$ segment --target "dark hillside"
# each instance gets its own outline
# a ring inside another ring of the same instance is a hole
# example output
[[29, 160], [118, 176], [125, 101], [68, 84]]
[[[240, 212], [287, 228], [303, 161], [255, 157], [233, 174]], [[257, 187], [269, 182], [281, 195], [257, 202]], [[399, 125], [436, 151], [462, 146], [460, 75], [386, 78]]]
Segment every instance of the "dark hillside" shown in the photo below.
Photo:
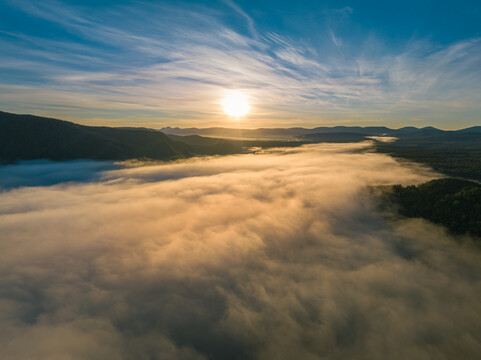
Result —
[[447, 175], [472, 179], [481, 180], [481, 127], [474, 127], [472, 128], [455, 131], [447, 131], [441, 132], [438, 130], [419, 131], [408, 135], [398, 135], [398, 140], [391, 143], [385, 143], [379, 142], [375, 144], [377, 151], [389, 154], [394, 156], [429, 165], [434, 169]]
[[244, 151], [245, 147], [242, 141], [230, 140], [220, 138], [216, 138], [206, 137], [195, 135], [180, 136], [174, 135], [167, 135], [172, 139], [178, 141], [183, 142], [189, 145], [193, 150], [196, 154], [203, 155], [224, 155], [240, 153]]
[[465, 180], [453, 178], [443, 178], [434, 180], [415, 186], [409, 186], [393, 185], [390, 197], [395, 203], [399, 205], [399, 213], [404, 216], [409, 217], [420, 217], [441, 225], [446, 226], [451, 232], [459, 234], [469, 234], [478, 237], [481, 241], [481, 184]]
[[141, 128], [118, 128], [85, 126], [60, 120], [29, 115], [18, 115], [0, 112], [0, 163], [9, 163], [21, 160], [48, 159], [58, 161], [81, 159], [104, 160], [122, 160], [136, 158], [145, 158], [161, 160], [166, 160], [201, 155], [226, 155], [246, 152], [250, 147], [283, 147], [298, 146], [306, 143], [306, 141], [248, 140], [231, 140], [198, 136], [199, 135], [185, 136], [167, 135], [157, 130]]
[[173, 140], [160, 132], [142, 129], [129, 129], [85, 126], [60, 120], [29, 115], [18, 115], [0, 112], [0, 161], [9, 163], [20, 160], [39, 159], [63, 160], [80, 159], [107, 160], [122, 160], [132, 158], [170, 159], [191, 156], [191, 149], [187, 144]]
[[337, 133], [319, 133], [307, 134], [302, 136], [303, 139], [310, 140], [316, 142], [330, 142], [341, 143], [356, 142], [363, 141], [368, 139], [366, 134], [359, 133], [343, 132]]

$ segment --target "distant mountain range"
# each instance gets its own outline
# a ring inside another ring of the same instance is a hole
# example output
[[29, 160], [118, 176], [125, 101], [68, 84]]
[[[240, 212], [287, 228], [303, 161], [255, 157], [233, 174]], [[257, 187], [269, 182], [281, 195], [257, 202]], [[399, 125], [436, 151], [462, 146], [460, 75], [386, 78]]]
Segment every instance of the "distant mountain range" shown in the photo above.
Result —
[[22, 115], [0, 112], [0, 163], [12, 163], [20, 160], [49, 159], [58, 161], [80, 159], [107, 160], [122, 160], [136, 158], [167, 160], [202, 155], [221, 155], [241, 153], [253, 147], [276, 147], [297, 146], [308, 143], [319, 142], [356, 142], [379, 136], [396, 137], [395, 145], [384, 146], [378, 145], [379, 150], [392, 153], [399, 152], [399, 147], [420, 148], [438, 147], [442, 144], [443, 150], [453, 147], [476, 150], [476, 155], [481, 143], [481, 126], [454, 131], [445, 131], [431, 127], [418, 128], [406, 127], [399, 129], [392, 129], [385, 127], [364, 127], [354, 126], [318, 127], [313, 129], [297, 128], [252, 129], [248, 130], [223, 128], [185, 129], [165, 127], [160, 130], [144, 128], [118, 128], [95, 126], [85, 126], [66, 121], [30, 115]]
[[78, 159], [107, 160], [123, 160], [135, 158], [144, 158], [160, 160], [168, 160], [199, 155], [224, 155], [244, 152], [246, 148], [258, 146], [268, 147], [277, 146], [293, 146], [305, 143], [301, 141], [297, 142], [273, 141], [241, 141], [195, 136], [184, 136], [166, 135], [158, 130], [142, 128], [120, 128], [89, 126], [81, 125], [66, 121], [30, 115], [19, 115], [0, 111], [0, 163], [10, 163], [22, 160], [47, 159], [58, 161]]
[[410, 136], [416, 134], [423, 136], [443, 133], [461, 132], [470, 133], [481, 133], [481, 126], [477, 126], [455, 131], [445, 131], [430, 126], [421, 128], [411, 127], [405, 127], [398, 129], [393, 129], [386, 127], [374, 127], [370, 126], [366, 127], [354, 126], [335, 126], [333, 127], [318, 127], [311, 129], [298, 127], [290, 128], [271, 128], [249, 129], [235, 129], [218, 127], [204, 128], [191, 128], [165, 127], [160, 129], [163, 133], [181, 136], [193, 135], [229, 138], [260, 139], [284, 139], [307, 138], [316, 138], [308, 135], [315, 134], [330, 134], [334, 133], [355, 134], [361, 134], [373, 136]]

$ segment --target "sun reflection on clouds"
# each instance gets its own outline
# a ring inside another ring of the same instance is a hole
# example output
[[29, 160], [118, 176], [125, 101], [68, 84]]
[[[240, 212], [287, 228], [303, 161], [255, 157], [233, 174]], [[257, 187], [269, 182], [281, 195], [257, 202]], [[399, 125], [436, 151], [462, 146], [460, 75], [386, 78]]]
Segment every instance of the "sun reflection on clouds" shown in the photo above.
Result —
[[25, 187], [0, 192], [0, 315], [0, 345], [5, 359], [51, 358], [106, 359], [110, 358], [137, 359], [158, 358], [199, 359], [223, 359], [238, 356], [249, 359], [284, 359], [334, 356], [357, 359], [388, 358], [395, 359], [437, 357], [440, 353], [460, 355], [463, 359], [475, 359], [479, 353], [479, 325], [481, 313], [479, 279], [481, 271], [479, 253], [458, 244], [441, 228], [419, 220], [383, 219], [376, 209], [376, 197], [365, 191], [365, 186], [398, 182], [408, 185], [429, 179], [436, 175], [419, 166], [400, 163], [386, 155], [359, 152], [370, 144], [316, 145], [293, 149], [277, 149], [262, 154], [201, 158], [169, 164], [150, 164], [105, 171], [95, 183], [68, 183], [44, 187]]

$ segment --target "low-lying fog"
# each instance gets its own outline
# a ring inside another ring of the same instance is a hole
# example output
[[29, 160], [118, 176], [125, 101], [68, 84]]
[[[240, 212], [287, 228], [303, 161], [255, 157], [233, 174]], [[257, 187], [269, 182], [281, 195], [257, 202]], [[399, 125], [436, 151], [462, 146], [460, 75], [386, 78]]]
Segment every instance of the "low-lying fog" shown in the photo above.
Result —
[[[383, 154], [358, 152], [369, 144], [328, 144], [246, 155], [196, 159], [167, 164], [96, 164], [91, 162], [23, 164], [4, 168], [0, 202], [0, 350], [2, 360], [19, 359], [345, 359], [477, 359], [481, 353], [481, 257], [479, 251], [448, 236], [442, 228], [418, 219], [404, 220], [386, 216], [376, 210], [376, 196], [365, 190], [370, 185], [419, 183], [437, 175], [421, 167], [400, 163]], [[47, 186], [13, 187], [14, 183], [25, 185], [54, 184]], [[65, 171], [68, 182], [57, 183]]]

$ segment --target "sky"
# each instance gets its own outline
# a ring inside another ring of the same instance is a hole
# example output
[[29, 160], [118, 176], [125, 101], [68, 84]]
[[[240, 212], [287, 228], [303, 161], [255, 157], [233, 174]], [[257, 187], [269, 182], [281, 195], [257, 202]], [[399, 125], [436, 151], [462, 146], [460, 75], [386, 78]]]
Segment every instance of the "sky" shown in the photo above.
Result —
[[[209, 1], [56, 1], [0, 0], [0, 110], [54, 117], [91, 125], [165, 127], [196, 127], [218, 126], [243, 128], [341, 125], [434, 126], [445, 129], [456, 129], [481, 124], [481, 3], [477, 1], [238, 1], [229, 0]], [[247, 116], [238, 119], [227, 116], [222, 109], [222, 99], [232, 90], [243, 93], [249, 98], [250, 110]]]
[[265, 150], [261, 153], [219, 157], [198, 157], [176, 162], [162, 163], [56, 162], [40, 161], [0, 167], [0, 344], [3, 359], [147, 360], [156, 359], [202, 360], [247, 359], [338, 359], [371, 360], [479, 359], [481, 347], [481, 253], [469, 237], [449, 234], [446, 229], [418, 218], [401, 218], [394, 208], [381, 204], [375, 185], [416, 184], [440, 176], [422, 165], [398, 161], [387, 155], [367, 151], [369, 142], [350, 144], [318, 144], [301, 147]]

